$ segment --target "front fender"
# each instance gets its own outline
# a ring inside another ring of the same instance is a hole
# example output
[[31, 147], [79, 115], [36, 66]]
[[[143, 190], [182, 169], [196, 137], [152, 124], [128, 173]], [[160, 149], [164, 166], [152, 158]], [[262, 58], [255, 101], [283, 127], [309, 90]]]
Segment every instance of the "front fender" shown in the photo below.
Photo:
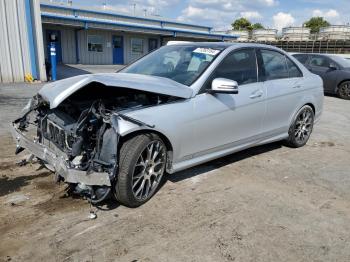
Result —
[[114, 129], [115, 130], [116, 130], [120, 137], [124, 138], [130, 135], [138, 133], [143, 133], [152, 132], [158, 134], [164, 141], [167, 146], [168, 150], [167, 172], [172, 174], [173, 152], [173, 146], [170, 140], [166, 134], [164, 134], [163, 130], [158, 129], [156, 126], [148, 125], [140, 125], [129, 121], [115, 115], [113, 115], [111, 120], [111, 124]]

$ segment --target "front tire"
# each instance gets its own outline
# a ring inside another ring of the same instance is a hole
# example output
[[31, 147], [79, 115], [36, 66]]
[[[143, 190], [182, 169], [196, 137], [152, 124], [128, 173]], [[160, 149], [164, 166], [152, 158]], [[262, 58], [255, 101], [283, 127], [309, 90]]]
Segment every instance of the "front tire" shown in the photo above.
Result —
[[165, 171], [167, 156], [166, 147], [163, 141], [156, 134], [142, 134], [134, 137], [124, 143], [121, 148], [120, 153], [118, 178], [115, 187], [115, 198], [121, 203], [129, 207], [136, 207], [141, 205], [148, 201], [152, 197], [159, 187], [163, 175]]
[[314, 112], [312, 108], [308, 105], [304, 105], [298, 112], [289, 130], [289, 136], [287, 140], [286, 139], [286, 144], [291, 147], [296, 148], [304, 146], [307, 142], [308, 141], [313, 129], [314, 119]]
[[337, 92], [338, 96], [343, 99], [350, 100], [350, 81], [346, 81], [340, 84], [338, 89]]

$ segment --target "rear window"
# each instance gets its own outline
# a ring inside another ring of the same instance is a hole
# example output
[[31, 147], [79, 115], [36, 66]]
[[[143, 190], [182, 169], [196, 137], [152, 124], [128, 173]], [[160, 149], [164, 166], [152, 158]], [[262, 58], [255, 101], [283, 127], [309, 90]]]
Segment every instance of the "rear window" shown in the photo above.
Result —
[[299, 68], [298, 68], [296, 64], [287, 57], [286, 56], [286, 60], [289, 73], [289, 77], [291, 78], [298, 77], [302, 77], [303, 75]]
[[308, 56], [307, 55], [303, 55], [297, 54], [298, 55], [293, 55], [300, 63], [305, 64], [308, 58]]
[[339, 64], [343, 67], [346, 68], [350, 68], [350, 60], [342, 57], [336, 56], [331, 56], [331, 57], [335, 62]]
[[309, 64], [312, 66], [328, 68], [330, 66], [331, 62], [332, 61], [328, 58], [323, 56], [313, 56], [310, 61]]
[[285, 56], [279, 53], [279, 52], [268, 50], [261, 50], [261, 54], [265, 71], [265, 79], [268, 80], [280, 79], [289, 77], [289, 74]]

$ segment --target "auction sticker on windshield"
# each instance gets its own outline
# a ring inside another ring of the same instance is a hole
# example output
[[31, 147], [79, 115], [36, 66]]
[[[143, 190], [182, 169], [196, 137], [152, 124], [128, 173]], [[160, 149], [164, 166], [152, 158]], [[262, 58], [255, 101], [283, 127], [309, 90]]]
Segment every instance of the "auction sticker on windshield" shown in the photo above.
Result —
[[220, 51], [221, 50], [218, 50], [210, 48], [197, 48], [192, 52], [197, 53], [199, 53], [213, 56], [217, 55]]

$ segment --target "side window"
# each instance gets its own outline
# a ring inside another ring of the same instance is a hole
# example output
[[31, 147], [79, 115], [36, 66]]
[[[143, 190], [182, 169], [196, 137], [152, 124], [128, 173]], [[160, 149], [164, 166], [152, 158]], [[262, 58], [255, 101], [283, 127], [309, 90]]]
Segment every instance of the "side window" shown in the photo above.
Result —
[[301, 63], [305, 65], [307, 61], [308, 57], [307, 55], [300, 55], [298, 54], [293, 56]]
[[326, 67], [328, 68], [330, 65], [330, 60], [328, 58], [320, 56], [313, 56], [310, 61], [310, 64], [311, 66]]
[[212, 81], [215, 78], [223, 78], [230, 79], [236, 81], [240, 85], [248, 84], [250, 83], [257, 82], [257, 72], [256, 61], [255, 50], [251, 49], [245, 49], [243, 50], [235, 51], [227, 56], [223, 60], [215, 70], [211, 78]]
[[287, 57], [286, 56], [286, 60], [289, 73], [289, 77], [292, 78], [297, 77], [301, 77], [303, 76], [302, 73], [295, 63], [292, 61]]
[[261, 50], [261, 55], [262, 57], [265, 74], [265, 80], [271, 80], [284, 78], [288, 78], [289, 74], [285, 56], [282, 54], [278, 52], [269, 50]]

